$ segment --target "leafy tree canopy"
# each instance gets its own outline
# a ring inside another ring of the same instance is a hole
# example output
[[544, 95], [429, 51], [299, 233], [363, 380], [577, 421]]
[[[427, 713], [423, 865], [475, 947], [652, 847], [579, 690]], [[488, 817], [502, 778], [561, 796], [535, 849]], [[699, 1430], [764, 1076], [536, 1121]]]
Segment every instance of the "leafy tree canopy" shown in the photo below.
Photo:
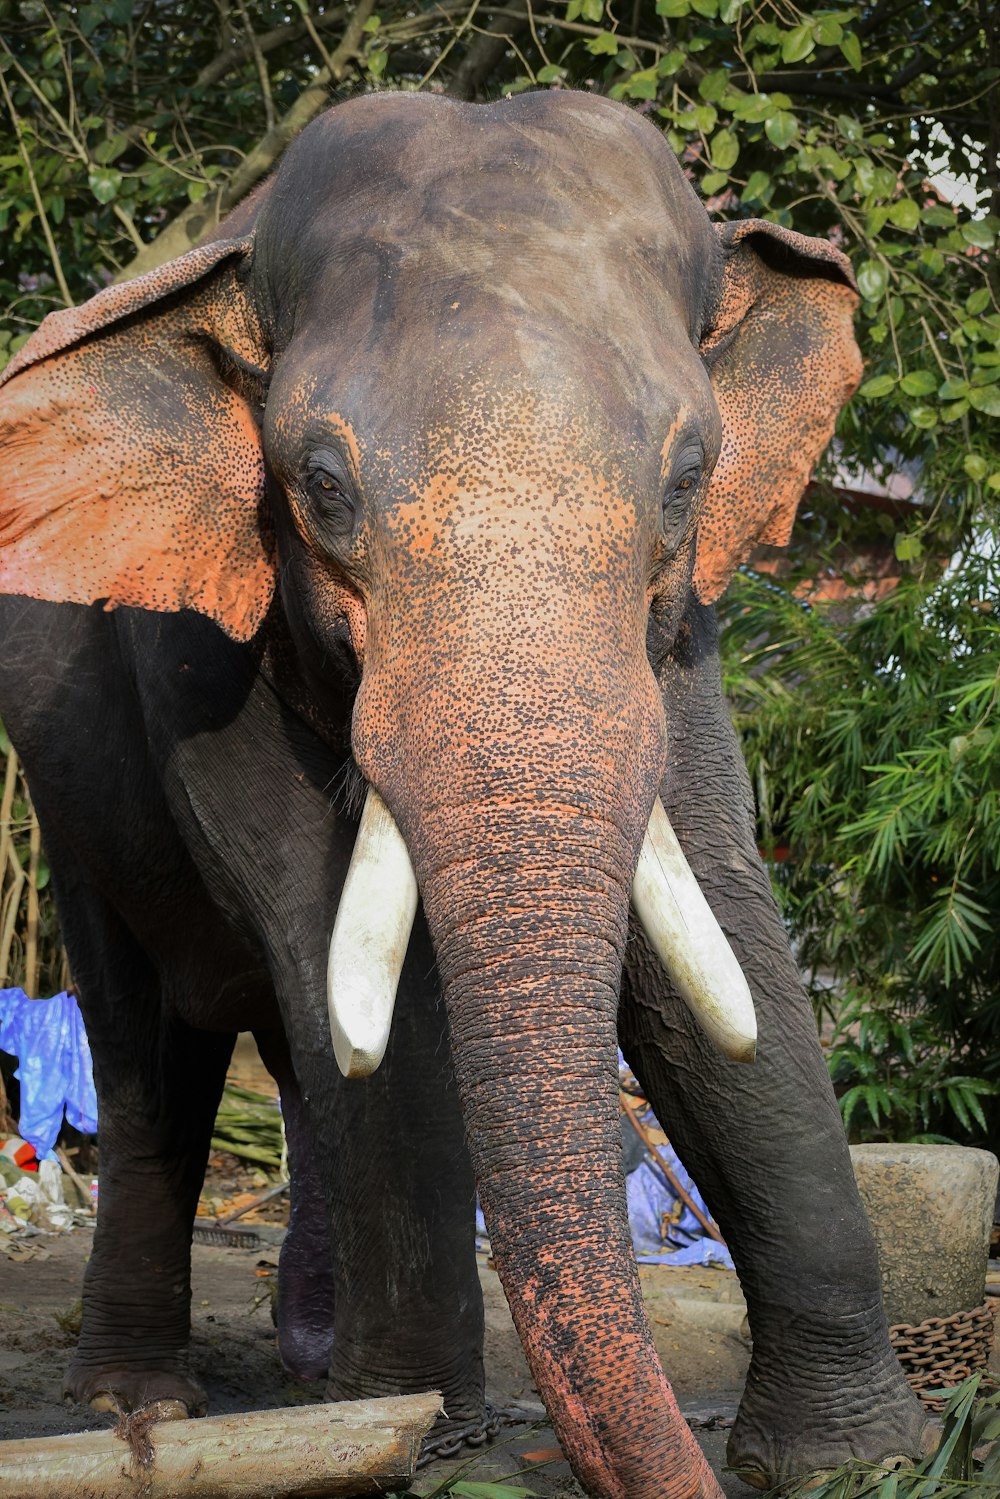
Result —
[[[833, 453], [806, 500], [789, 558], [747, 569], [727, 598], [727, 676], [758, 791], [764, 847], [788, 849], [776, 880], [802, 958], [882, 1025], [845, 1030], [832, 1064], [867, 1127], [908, 1133], [983, 1128], [978, 1082], [955, 1096], [954, 1076], [1000, 1075], [1000, 940], [994, 915], [1000, 895], [997, 530], [1000, 501], [1000, 277], [995, 250], [1000, 220], [1000, 30], [989, 0], [884, 0], [803, 10], [792, 0], [364, 0], [352, 4], [100, 0], [81, 5], [0, 0], [0, 293], [8, 308], [0, 332], [1, 364], [47, 311], [185, 250], [276, 163], [286, 143], [340, 91], [420, 87], [474, 100], [537, 86], [590, 88], [629, 102], [664, 131], [713, 214], [763, 217], [837, 241], [853, 260], [862, 296], [857, 333], [867, 361], [864, 384], [842, 419]], [[920, 1036], [923, 1094], [893, 1095], [914, 1034]], [[875, 510], [856, 499], [873, 482], [904, 475], [914, 487], [907, 504], [883, 493]]]

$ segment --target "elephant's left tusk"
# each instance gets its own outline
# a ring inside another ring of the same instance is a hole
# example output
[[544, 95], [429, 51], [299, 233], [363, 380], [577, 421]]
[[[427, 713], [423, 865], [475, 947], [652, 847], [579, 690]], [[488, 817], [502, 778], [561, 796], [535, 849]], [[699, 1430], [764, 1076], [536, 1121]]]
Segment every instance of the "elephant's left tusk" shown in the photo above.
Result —
[[334, 1052], [338, 1066], [345, 1077], [366, 1077], [375, 1071], [382, 1059], [388, 1042], [397, 988], [418, 903], [417, 883], [406, 845], [388, 808], [374, 789], [369, 788], [331, 939], [328, 966], [328, 1008]]
[[684, 855], [658, 796], [650, 817], [632, 887], [632, 906], [645, 934], [680, 995], [707, 1034], [730, 1060], [752, 1063], [756, 1049], [757, 1027], [753, 1002], [747, 981]]

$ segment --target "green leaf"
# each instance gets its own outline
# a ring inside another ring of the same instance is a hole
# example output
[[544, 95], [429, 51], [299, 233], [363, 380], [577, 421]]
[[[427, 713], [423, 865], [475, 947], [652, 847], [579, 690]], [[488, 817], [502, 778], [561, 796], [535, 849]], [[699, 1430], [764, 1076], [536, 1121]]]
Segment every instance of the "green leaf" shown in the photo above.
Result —
[[879, 205], [869, 210], [865, 219], [865, 226], [866, 232], [870, 239], [876, 239], [881, 233], [889, 217], [890, 209], [889, 205]]
[[937, 387], [937, 394], [940, 400], [949, 401], [963, 398], [967, 393], [969, 387], [967, 381], [963, 379], [948, 378]]
[[844, 114], [839, 114], [836, 121], [838, 129], [845, 139], [852, 143], [860, 141], [863, 137], [863, 127], [860, 122], [851, 116]]
[[712, 196], [725, 187], [729, 180], [728, 174], [724, 172], [713, 172], [706, 175], [701, 181], [701, 188], [704, 196]]
[[991, 297], [988, 287], [982, 287], [970, 294], [966, 301], [966, 311], [972, 316], [977, 316], [984, 311], [990, 305]]
[[600, 22], [604, 14], [604, 0], [582, 0], [582, 14], [585, 20], [596, 25]]
[[724, 25], [730, 26], [736, 21], [743, 6], [744, 0], [721, 0], [719, 11], [719, 16]]
[[523, 1496], [532, 1496], [537, 1492], [527, 1488], [498, 1483], [478, 1483], [461, 1480], [451, 1484], [448, 1491], [450, 1495], [458, 1496], [462, 1499], [523, 1499]]
[[890, 393], [895, 387], [897, 383], [896, 377], [887, 373], [872, 377], [861, 385], [858, 394], [867, 399], [878, 399]]
[[798, 133], [798, 123], [794, 114], [784, 110], [780, 110], [765, 122], [765, 133], [774, 145], [781, 150], [786, 149], [792, 142]]
[[672, 19], [678, 19], [688, 15], [690, 11], [690, 0], [657, 0], [656, 7], [657, 14]]
[[751, 173], [743, 193], [743, 199], [750, 201], [762, 201], [764, 196], [771, 184], [771, 179], [768, 173], [758, 170]]
[[845, 58], [855, 72], [859, 72], [862, 67], [862, 54], [860, 40], [854, 32], [846, 32], [840, 43], [840, 48]]
[[885, 293], [888, 285], [888, 276], [886, 268], [881, 262], [870, 260], [863, 263], [857, 271], [857, 277], [859, 288], [863, 297], [868, 300], [873, 301], [880, 299]]
[[776, 111], [776, 107], [770, 95], [764, 93], [760, 94], [748, 94], [734, 106], [732, 112], [735, 118], [751, 123], [763, 123]]
[[1000, 417], [1000, 387], [993, 385], [980, 387], [971, 387], [967, 398], [970, 404], [974, 409], [992, 417]]
[[813, 34], [818, 45], [825, 46], [835, 46], [841, 42], [843, 35], [843, 27], [840, 21], [832, 16], [819, 18], [813, 25]]
[[115, 198], [121, 185], [123, 175], [119, 171], [108, 168], [100, 168], [89, 171], [88, 180], [92, 192], [100, 203], [107, 204]]
[[897, 533], [894, 539], [894, 549], [895, 555], [900, 562], [907, 562], [918, 560], [923, 554], [923, 546], [919, 536], [913, 533]]
[[911, 232], [918, 228], [920, 221], [920, 208], [912, 199], [901, 199], [891, 204], [889, 211], [889, 217], [892, 223], [898, 227]]
[[733, 132], [727, 129], [723, 129], [715, 134], [709, 143], [710, 155], [712, 163], [719, 171], [729, 172], [736, 163], [740, 150], [738, 138]]
[[686, 113], [681, 122], [685, 128], [698, 130], [707, 136], [714, 129], [718, 118], [718, 113], [714, 106], [707, 104], [701, 104]]
[[[554, 64], [549, 64], [539, 69], [536, 75], [537, 81], [544, 84], [551, 84], [567, 78], [567, 70]], [[646, 97], [654, 97], [653, 93]]]
[[686, 55], [678, 49], [673, 49], [661, 58], [657, 67], [657, 73], [660, 78], [670, 77], [677, 73], [686, 62]]
[[854, 162], [854, 170], [858, 190], [862, 195], [867, 196], [873, 192], [875, 181], [875, 166], [867, 156], [861, 156]]
[[935, 373], [928, 370], [919, 370], [905, 374], [900, 381], [900, 387], [905, 394], [912, 396], [926, 396], [936, 391], [938, 384], [938, 379]]
[[811, 24], [797, 26], [784, 35], [781, 45], [781, 58], [787, 65], [803, 60], [814, 50], [815, 41]]
[[89, 38], [97, 27], [104, 19], [102, 8], [95, 4], [89, 4], [82, 7], [79, 14], [80, 29], [84, 37]]
[[698, 14], [708, 19], [716, 18], [718, 11], [718, 0], [691, 0], [692, 9]]
[[995, 232], [988, 222], [980, 220], [972, 220], [961, 225], [960, 231], [963, 239], [969, 244], [977, 248], [990, 249], [994, 246]]
[[965, 474], [975, 482], [980, 482], [986, 478], [989, 468], [987, 461], [979, 454], [972, 453], [965, 456], [963, 466]]
[[602, 55], [617, 56], [619, 48], [613, 33], [605, 30], [589, 40], [585, 45], [587, 51], [596, 56]]
[[622, 97], [641, 99], [652, 99], [656, 97], [657, 85], [658, 81], [654, 67], [641, 71], [633, 72], [623, 84], [619, 85]]
[[93, 152], [94, 159], [101, 165], [109, 165], [128, 148], [129, 141], [127, 136], [121, 132], [117, 132], [109, 138], [99, 143]]
[[729, 84], [729, 73], [724, 69], [719, 69], [705, 75], [700, 81], [698, 87], [698, 94], [704, 101], [716, 103], [721, 100]]
[[917, 406], [910, 409], [908, 414], [910, 422], [919, 429], [928, 430], [937, 425], [939, 418], [939, 414], [935, 409], [925, 406]]

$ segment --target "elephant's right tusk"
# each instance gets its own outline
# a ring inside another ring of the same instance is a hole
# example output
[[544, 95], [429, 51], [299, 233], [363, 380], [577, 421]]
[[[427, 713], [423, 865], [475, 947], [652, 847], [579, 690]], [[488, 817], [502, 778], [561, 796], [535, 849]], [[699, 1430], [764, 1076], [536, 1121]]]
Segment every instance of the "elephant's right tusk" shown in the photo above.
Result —
[[658, 796], [650, 817], [632, 887], [632, 907], [650, 943], [680, 995], [707, 1034], [732, 1061], [753, 1062], [758, 1028], [748, 983], [684, 855]]
[[334, 1053], [340, 1070], [347, 1077], [366, 1077], [375, 1071], [383, 1057], [389, 1037], [396, 992], [417, 907], [417, 883], [406, 845], [388, 808], [374, 789], [369, 788], [331, 939], [328, 966], [328, 1007]]

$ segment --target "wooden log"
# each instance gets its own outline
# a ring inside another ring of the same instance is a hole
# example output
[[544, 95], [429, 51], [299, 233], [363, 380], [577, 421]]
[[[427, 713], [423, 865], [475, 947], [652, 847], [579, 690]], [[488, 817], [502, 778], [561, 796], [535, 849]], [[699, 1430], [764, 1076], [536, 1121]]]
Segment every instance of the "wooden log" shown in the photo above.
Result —
[[115, 1430], [0, 1443], [0, 1499], [187, 1499], [333, 1499], [337, 1496], [378, 1494], [408, 1488], [421, 1442], [443, 1406], [439, 1393], [315, 1405], [185, 1421], [155, 1421], [155, 1409], [129, 1417]]

